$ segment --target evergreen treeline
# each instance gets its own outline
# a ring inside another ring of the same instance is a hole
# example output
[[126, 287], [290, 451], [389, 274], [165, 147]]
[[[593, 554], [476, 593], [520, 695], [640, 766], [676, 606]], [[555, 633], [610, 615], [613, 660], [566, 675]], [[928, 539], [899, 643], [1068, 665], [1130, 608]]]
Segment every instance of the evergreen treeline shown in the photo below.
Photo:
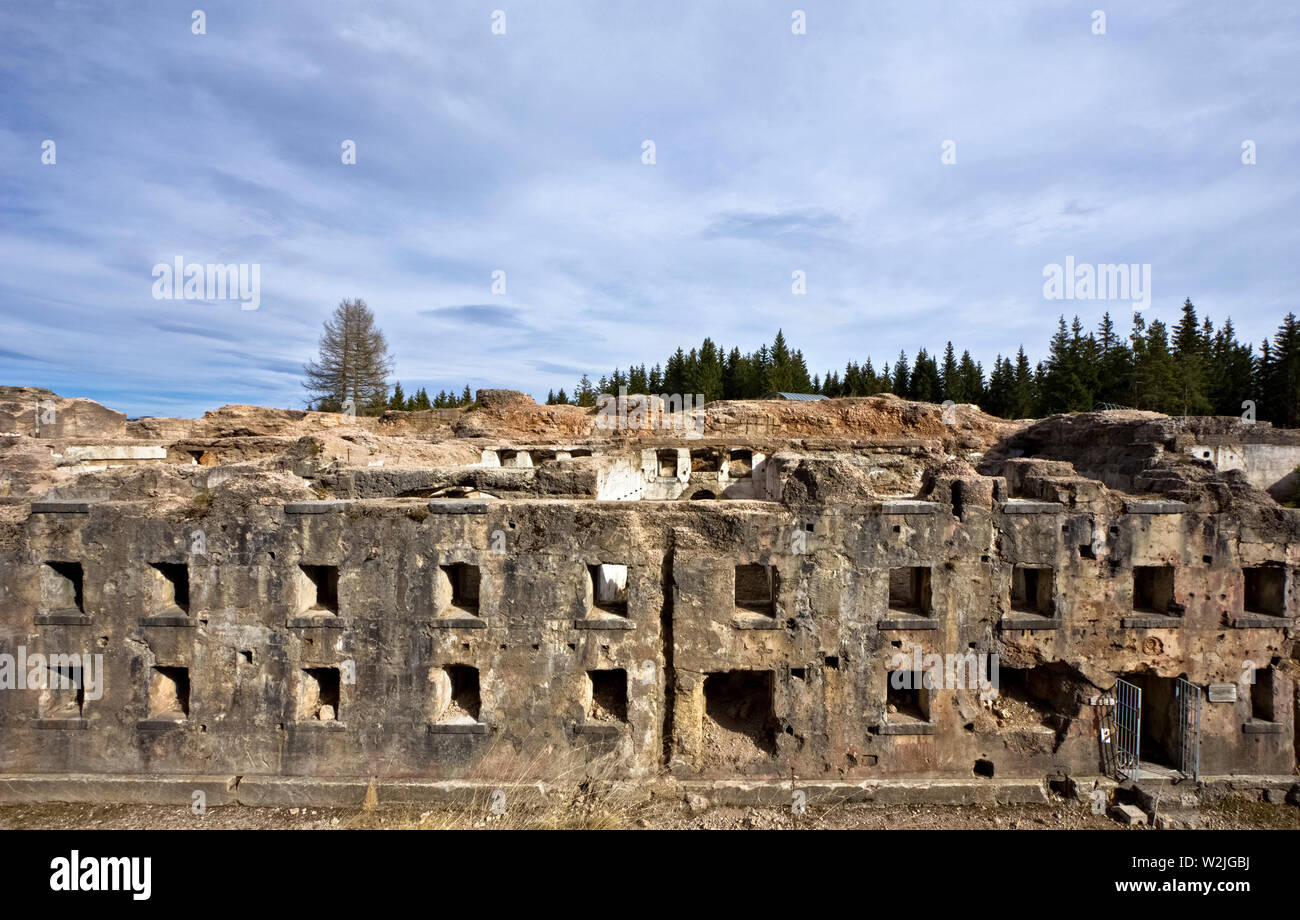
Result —
[[648, 370], [644, 364], [601, 377], [594, 385], [585, 374], [571, 395], [562, 390], [548, 394], [547, 404], [595, 405], [597, 396], [626, 387], [629, 393], [701, 393], [707, 400], [760, 398], [771, 391], [817, 393], [832, 397], [894, 393], [915, 401], [975, 403], [986, 412], [1010, 419], [1119, 406], [1157, 411], [1172, 415], [1242, 415], [1245, 400], [1256, 402], [1256, 418], [1287, 427], [1300, 427], [1300, 320], [1289, 312], [1272, 340], [1265, 339], [1259, 352], [1237, 338], [1230, 318], [1216, 329], [1208, 317], [1201, 320], [1189, 298], [1183, 305], [1181, 319], [1171, 329], [1158, 319], [1149, 323], [1136, 313], [1128, 336], [1121, 335], [1107, 312], [1094, 331], [1085, 331], [1077, 315], [1069, 325], [1062, 316], [1045, 359], [1032, 366], [1022, 345], [1014, 356], [997, 356], [989, 373], [964, 349], [959, 357], [950, 341], [940, 357], [920, 349], [912, 361], [903, 353], [877, 370], [870, 359], [810, 379], [801, 351], [791, 349], [780, 330], [773, 343], [747, 355], [734, 348], [726, 352], [709, 338], [688, 353], [679, 348], [665, 363]]
[[599, 394], [617, 394], [622, 386], [630, 393], [659, 394], [703, 394], [705, 400], [760, 398], [770, 392], [815, 392], [815, 378], [811, 378], [802, 353], [789, 347], [780, 329], [772, 344], [762, 346], [755, 352], [744, 354], [734, 346], [729, 352], [706, 337], [701, 346], [685, 353], [681, 347], [661, 365], [648, 369], [645, 364], [629, 367], [627, 372], [617, 369], [594, 384], [585, 373], [570, 396], [563, 390], [548, 393], [547, 404], [572, 404], [594, 407]]
[[453, 392], [442, 391], [431, 401], [425, 389], [421, 388], [414, 394], [407, 397], [399, 381], [395, 386], [386, 408], [392, 410], [415, 411], [433, 409], [457, 408], [474, 404], [474, 398], [468, 383], [458, 398]]

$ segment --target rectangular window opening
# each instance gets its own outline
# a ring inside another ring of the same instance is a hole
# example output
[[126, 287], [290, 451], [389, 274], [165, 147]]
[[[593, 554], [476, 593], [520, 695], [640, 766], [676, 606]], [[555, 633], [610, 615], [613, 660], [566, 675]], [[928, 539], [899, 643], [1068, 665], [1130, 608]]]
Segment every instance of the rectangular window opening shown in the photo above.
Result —
[[335, 614], [339, 612], [338, 589], [338, 567], [327, 565], [300, 565], [299, 598], [301, 612], [312, 614], [328, 613]]
[[1286, 580], [1284, 567], [1279, 565], [1244, 568], [1244, 611], [1249, 613], [1273, 616], [1285, 616], [1285, 586]]
[[1255, 681], [1251, 686], [1251, 700], [1252, 718], [1257, 721], [1272, 722], [1276, 721], [1274, 670], [1270, 667], [1257, 669], [1254, 674]]
[[1135, 611], [1168, 615], [1177, 615], [1179, 611], [1174, 602], [1174, 568], [1170, 566], [1136, 566], [1134, 570], [1133, 602]]
[[305, 668], [302, 672], [299, 696], [298, 720], [327, 722], [340, 720], [340, 671], [336, 668]]
[[149, 719], [183, 720], [189, 717], [190, 705], [190, 686], [188, 669], [184, 667], [157, 666], [152, 669], [149, 687]]
[[918, 722], [928, 722], [930, 718], [930, 689], [924, 686], [925, 671], [892, 671], [888, 673], [886, 706], [887, 720], [892, 723], [913, 721]]
[[41, 575], [41, 589], [43, 606], [47, 612], [64, 611], [75, 611], [84, 614], [83, 573], [81, 564], [77, 562], [50, 561], [43, 565]]
[[608, 670], [592, 670], [587, 672], [591, 695], [591, 699], [586, 714], [587, 720], [601, 722], [627, 722], [627, 675], [625, 669], [610, 669]]
[[1026, 613], [1050, 617], [1054, 612], [1054, 576], [1051, 567], [1021, 566], [1013, 567], [1010, 604], [1012, 610], [1019, 613]]
[[156, 574], [155, 579], [157, 583], [159, 606], [163, 611], [174, 608], [188, 615], [190, 602], [189, 595], [189, 577], [188, 566], [183, 563], [153, 563], [152, 568]]
[[592, 598], [592, 608], [602, 612], [627, 617], [628, 607], [628, 593], [627, 588], [628, 566], [618, 564], [600, 563], [588, 565], [588, 573], [591, 584]]
[[891, 567], [889, 578], [889, 609], [891, 613], [930, 616], [932, 609], [931, 584], [931, 569], [927, 567]]
[[734, 598], [736, 609], [768, 616], [775, 616], [774, 602], [777, 586], [777, 576], [771, 565], [746, 564], [735, 566]]

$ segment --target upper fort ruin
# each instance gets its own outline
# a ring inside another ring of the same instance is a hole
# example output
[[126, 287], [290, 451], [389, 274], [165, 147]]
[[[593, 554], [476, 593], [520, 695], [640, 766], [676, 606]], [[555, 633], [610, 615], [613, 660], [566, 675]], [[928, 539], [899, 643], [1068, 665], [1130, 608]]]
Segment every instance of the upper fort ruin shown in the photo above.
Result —
[[[54, 655], [102, 655], [101, 693], [59, 683], [0, 695], [0, 786], [8, 799], [69, 796], [68, 786], [98, 777], [96, 796], [188, 801], [190, 787], [208, 789], [210, 801], [294, 802], [307, 793], [353, 803], [372, 781], [389, 797], [430, 797], [461, 786], [623, 780], [675, 791], [702, 784], [737, 795], [788, 797], [792, 782], [881, 797], [894, 781], [1023, 780], [1007, 794], [1033, 798], [1048, 781], [1087, 776], [1288, 776], [1297, 766], [1296, 564], [1300, 564], [1300, 513], [1274, 501], [1293, 492], [1300, 434], [1229, 419], [1179, 419], [1128, 410], [1007, 423], [966, 405], [946, 409], [887, 396], [803, 402], [714, 402], [697, 410], [699, 425], [653, 429], [600, 426], [596, 410], [538, 405], [518, 392], [483, 390], [474, 407], [372, 417], [228, 406], [196, 419], [128, 419], [96, 404], [30, 388], [0, 388], [0, 654], [54, 668]], [[933, 659], [996, 662], [996, 687], [926, 680]]]

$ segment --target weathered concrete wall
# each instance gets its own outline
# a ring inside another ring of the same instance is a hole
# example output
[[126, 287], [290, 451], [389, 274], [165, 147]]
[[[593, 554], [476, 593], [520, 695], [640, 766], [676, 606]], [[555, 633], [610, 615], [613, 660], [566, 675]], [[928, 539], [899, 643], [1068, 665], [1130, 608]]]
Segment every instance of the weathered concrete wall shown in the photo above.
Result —
[[[501, 393], [473, 412], [352, 424], [316, 413], [225, 408], [177, 432], [169, 422], [137, 427], [157, 437], [91, 456], [69, 441], [17, 435], [0, 442], [0, 681], [0, 782], [7, 776], [218, 777], [254, 777], [271, 801], [281, 779], [312, 780], [351, 796], [358, 781], [577, 785], [587, 779], [779, 789], [788, 782], [861, 784], [1093, 776], [1107, 771], [1108, 699], [1121, 678], [1143, 690], [1142, 760], [1173, 768], [1179, 686], [1201, 692], [1200, 769], [1203, 774], [1291, 774], [1296, 768], [1296, 567], [1300, 562], [1300, 512], [1279, 507], [1245, 480], [1182, 450], [1189, 442], [1173, 420], [1143, 412], [1053, 418], [1024, 429], [974, 419], [946, 433], [937, 408], [880, 399], [770, 408], [730, 403], [707, 407], [704, 437], [675, 432], [585, 438], [591, 418], [574, 407], [538, 407]], [[45, 678], [32, 656], [102, 655], [103, 678], [82, 688], [15, 688]], [[133, 465], [108, 470], [81, 463], [127, 459]], [[477, 434], [417, 436], [446, 426]]]
[[[989, 761], [1002, 777], [1100, 771], [1094, 699], [1120, 676], [1142, 675], [1240, 686], [1236, 703], [1204, 703], [1201, 768], [1206, 772], [1289, 772], [1295, 765], [1293, 730], [1244, 733], [1253, 711], [1242, 662], [1264, 667], [1289, 650], [1289, 620], [1245, 616], [1242, 567], [1279, 559], [1230, 517], [1181, 513], [1104, 515], [1040, 504], [1030, 512], [921, 502], [796, 510], [758, 503], [429, 502], [380, 500], [325, 504], [320, 514], [257, 506], [239, 519], [155, 517], [147, 504], [97, 504], [84, 514], [34, 513], [26, 523], [23, 548], [3, 554], [0, 652], [104, 654], [104, 698], [84, 701], [76, 718], [43, 718], [37, 694], [0, 693], [4, 733], [0, 770], [8, 772], [207, 773], [508, 779], [576, 772], [644, 778], [667, 766], [676, 777], [805, 777], [970, 776], [976, 761]], [[923, 720], [889, 712], [890, 661], [919, 654], [997, 653], [1004, 669], [1042, 670], [1047, 687], [1022, 701], [981, 701], [979, 687], [933, 689]], [[481, 709], [471, 724], [437, 724], [439, 671], [451, 664], [477, 668]], [[1134, 621], [1133, 566], [1173, 565], [1177, 616]], [[890, 611], [889, 569], [927, 567], [932, 598], [929, 616]], [[1015, 565], [1041, 566], [1051, 572], [1053, 605], [1039, 617], [1010, 610]], [[156, 667], [188, 669], [188, 714], [161, 718], [150, 712], [150, 684]], [[625, 616], [594, 609], [589, 564], [628, 566]], [[770, 613], [736, 607], [736, 566], [770, 565], [776, 577]], [[459, 562], [479, 567], [477, 610], [449, 612], [439, 567]], [[304, 611], [300, 565], [337, 567], [337, 612]], [[590, 671], [623, 671], [625, 715], [592, 721]], [[303, 710], [309, 669], [339, 669], [336, 720]], [[77, 612], [41, 582], [48, 561], [82, 564], [82, 606]], [[188, 611], [176, 610], [152, 566], [178, 564], [188, 571]], [[1272, 722], [1293, 727], [1291, 683], [1277, 672]], [[750, 682], [707, 696], [708, 681], [731, 672], [754, 672]], [[1286, 610], [1295, 610], [1297, 585], [1287, 578]]]

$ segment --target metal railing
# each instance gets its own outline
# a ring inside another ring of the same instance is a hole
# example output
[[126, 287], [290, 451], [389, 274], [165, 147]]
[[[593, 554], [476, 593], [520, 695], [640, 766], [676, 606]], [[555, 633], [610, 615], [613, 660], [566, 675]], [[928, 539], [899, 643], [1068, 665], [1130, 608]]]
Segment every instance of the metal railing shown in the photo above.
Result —
[[1202, 693], [1201, 688], [1182, 678], [1178, 678], [1175, 683], [1175, 695], [1177, 703], [1178, 718], [1176, 726], [1176, 745], [1179, 771], [1195, 780], [1199, 780], [1199, 751]]

